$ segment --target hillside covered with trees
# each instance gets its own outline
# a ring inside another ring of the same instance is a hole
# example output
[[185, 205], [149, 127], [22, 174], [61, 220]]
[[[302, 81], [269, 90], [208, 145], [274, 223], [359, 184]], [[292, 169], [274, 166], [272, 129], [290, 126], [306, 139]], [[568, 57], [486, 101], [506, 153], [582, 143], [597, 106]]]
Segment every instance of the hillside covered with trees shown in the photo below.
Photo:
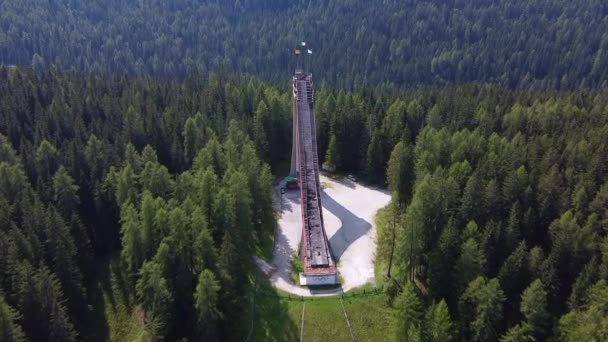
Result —
[[451, 102], [474, 98], [475, 105], [461, 111], [450, 106], [445, 108], [447, 115], [436, 121], [431, 113], [441, 112], [441, 98], [427, 111], [428, 115], [418, 134], [408, 134], [408, 124], [390, 156], [387, 172], [389, 186], [394, 196], [390, 207], [383, 213], [378, 257], [387, 265], [391, 262], [393, 279], [413, 279], [417, 289], [429, 295], [422, 299], [411, 284], [400, 292], [396, 282], [392, 284], [398, 311], [396, 340], [414, 336], [423, 337], [434, 329], [419, 303], [423, 300], [427, 302], [447, 303], [452, 319], [452, 336], [462, 341], [540, 341], [552, 338], [562, 341], [599, 341], [607, 339], [608, 281], [608, 122], [606, 95], [579, 93], [545, 97], [490, 92], [486, 90], [476, 94], [468, 92], [449, 98]]
[[[305, 38], [312, 52], [299, 61], [316, 77], [315, 101], [319, 163], [339, 174], [353, 173], [363, 182], [391, 190], [392, 202], [378, 214], [377, 267], [385, 277], [382, 297], [374, 302], [390, 317], [385, 338], [397, 341], [608, 341], [608, 4], [598, 0], [473, 1], [253, 0], [224, 1], [4, 0], [0, 6], [0, 341], [243, 341], [255, 310], [250, 301], [259, 287], [252, 255], [263, 255], [271, 242], [277, 218], [273, 201], [274, 181], [285, 174], [292, 142], [292, 98], [286, 82], [295, 67], [294, 44]], [[257, 327], [274, 340], [292, 340], [296, 330], [283, 332], [278, 325]], [[266, 307], [267, 311], [289, 315], [287, 308]], [[261, 292], [276, 294], [266, 283]]]
[[[275, 222], [271, 191], [273, 172], [279, 175], [291, 148], [291, 100], [289, 92], [254, 80], [231, 79], [213, 74], [206, 78], [192, 77], [180, 82], [48, 71], [42, 73], [10, 67], [0, 67], [0, 323], [2, 340], [107, 340], [120, 335], [103, 312], [124, 296], [130, 309], [139, 310], [144, 325], [142, 338], [225, 340], [242, 339], [252, 270], [251, 257], [263, 237], [272, 233]], [[607, 338], [608, 282], [608, 94], [596, 90], [566, 93], [515, 91], [495, 86], [420, 88], [399, 92], [364, 87], [353, 92], [319, 87], [316, 96], [320, 162], [333, 164], [339, 172], [355, 172], [374, 184], [388, 184], [394, 200], [380, 215], [378, 262], [385, 268], [391, 263], [391, 285], [387, 291], [387, 305], [394, 313], [391, 335], [397, 341], [407, 336], [427, 341], [476, 340], [603, 340]], [[110, 264], [113, 275], [111, 296], [99, 296], [104, 287], [98, 273]]]
[[[126, 340], [110, 323], [113, 318], [103, 313], [121, 303], [142, 312], [143, 329], [138, 337], [142, 342], [164, 337], [172, 341], [184, 337], [207, 340], [232, 340], [240, 338], [242, 331], [233, 327], [244, 315], [246, 293], [251, 275], [250, 257], [262, 236], [272, 235], [275, 219], [271, 193], [272, 176], [268, 165], [262, 161], [245, 127], [256, 118], [273, 114], [284, 120], [286, 113], [276, 90], [254, 83], [230, 83], [212, 75], [207, 82], [175, 83], [85, 76], [51, 72], [36, 76], [30, 71], [0, 67], [0, 341], [27, 341]], [[109, 264], [111, 260], [112, 281], [99, 278]], [[226, 94], [229, 89], [252, 93], [242, 98]], [[259, 101], [258, 111], [248, 108], [246, 101]]]
[[371, 2], [363, 0], [266, 1], [254, 0], [222, 1], [194, 0], [161, 1], [107, 0], [73, 1], [5, 0], [0, 5], [0, 63], [31, 66], [41, 69], [54, 64], [69, 70], [125, 73], [183, 80], [195, 72], [206, 74], [210, 71], [250, 75], [273, 82], [282, 82], [294, 66], [293, 45], [302, 39], [308, 40], [314, 53], [304, 63], [315, 73], [317, 81], [324, 80], [334, 86], [350, 88], [368, 84], [390, 84], [399, 87], [427, 84], [440, 85], [478, 82], [499, 84], [509, 88], [564, 89], [605, 87], [608, 74], [608, 4], [600, 0], [550, 0], [516, 1], [433, 0], [419, 1], [388, 0]]

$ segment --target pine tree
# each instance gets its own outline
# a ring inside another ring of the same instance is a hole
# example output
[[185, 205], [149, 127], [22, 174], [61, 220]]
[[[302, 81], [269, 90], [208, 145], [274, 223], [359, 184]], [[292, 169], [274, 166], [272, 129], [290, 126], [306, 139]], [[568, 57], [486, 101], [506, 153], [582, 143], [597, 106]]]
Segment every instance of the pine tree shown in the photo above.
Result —
[[43, 140], [36, 151], [36, 159], [37, 171], [38, 177], [40, 177], [45, 181], [49, 179], [56, 171], [59, 165], [59, 157], [57, 149], [52, 143], [46, 140]]
[[587, 296], [589, 305], [581, 310], [573, 310], [561, 317], [559, 321], [558, 334], [560, 340], [565, 341], [603, 341], [608, 340], [608, 319], [606, 314], [608, 311], [608, 285], [605, 280], [601, 280], [588, 290]]
[[195, 306], [198, 316], [198, 326], [205, 340], [210, 340], [216, 338], [216, 329], [215, 324], [216, 320], [222, 317], [221, 313], [218, 308], [220, 286], [212, 271], [206, 269], [201, 272], [199, 277], [194, 296]]
[[23, 263], [19, 265], [18, 272], [15, 280], [16, 284], [16, 291], [19, 296], [19, 303], [18, 310], [23, 316], [22, 322], [25, 334], [30, 341], [76, 341], [77, 334], [63, 304], [64, 300], [60, 284], [56, 277], [47, 269], [34, 270], [29, 263]]
[[[404, 132], [408, 129], [404, 127], [406, 112], [406, 104], [402, 99], [397, 99], [388, 108], [382, 124], [382, 131], [385, 142], [387, 148], [392, 149], [401, 140]], [[404, 141], [409, 141], [409, 136], [406, 140]]]
[[[217, 268], [217, 252], [215, 248], [213, 239], [209, 231], [206, 227], [202, 227], [199, 232], [194, 243], [195, 245], [194, 249], [195, 257], [195, 270], [198, 270], [199, 273], [206, 268], [214, 270]], [[193, 221], [193, 227], [195, 226]]]
[[396, 309], [396, 313], [393, 322], [394, 340], [397, 341], [407, 340], [408, 336], [414, 331], [419, 330], [421, 325], [424, 314], [424, 308], [423, 303], [418, 296], [412, 283], [408, 282], [403, 288], [402, 292], [397, 298], [394, 305]]
[[124, 154], [124, 166], [129, 166], [134, 173], [139, 174], [143, 166], [141, 159], [141, 157], [137, 151], [135, 146], [129, 142], [126, 146]]
[[506, 294], [507, 298], [512, 299], [521, 292], [529, 281], [529, 276], [527, 267], [528, 263], [527, 258], [527, 248], [525, 242], [522, 241], [512, 254], [505, 260], [498, 274], [498, 278]]
[[379, 183], [384, 177], [385, 165], [384, 155], [383, 155], [381, 138], [379, 129], [375, 129], [373, 133], [371, 141], [368, 146], [366, 157], [365, 172], [372, 182]]
[[530, 327], [526, 322], [522, 324], [518, 324], [509, 329], [506, 334], [501, 337], [500, 342], [531, 342], [536, 341], [532, 335]]
[[199, 204], [203, 212], [203, 215], [208, 218], [212, 218], [214, 199], [217, 193], [219, 185], [217, 177], [212, 167], [208, 167], [203, 170], [198, 170], [195, 174], [195, 178], [193, 181], [193, 185], [196, 190], [193, 195]]
[[460, 256], [456, 262], [454, 271], [455, 271], [456, 278], [463, 287], [482, 273], [485, 262], [483, 252], [475, 239], [469, 238], [468, 240], [464, 241], [461, 247], [461, 251]]
[[547, 294], [542, 283], [539, 279], [535, 279], [524, 291], [521, 296], [521, 311], [525, 318], [526, 322], [530, 328], [530, 331], [535, 340], [542, 340], [545, 338], [551, 323], [549, 314], [547, 310]]
[[74, 179], [70, 177], [66, 170], [62, 165], [59, 168], [53, 177], [52, 181], [53, 187], [53, 198], [57, 206], [64, 218], [68, 218], [77, 211], [80, 200], [78, 194], [79, 187], [75, 183]]
[[429, 265], [429, 286], [436, 297], [445, 298], [451, 306], [457, 303], [456, 293], [457, 287], [456, 281], [461, 275], [454, 271], [454, 260], [458, 260], [461, 248], [461, 234], [453, 221], [450, 221], [442, 231], [436, 249], [433, 253]]
[[479, 220], [482, 208], [482, 190], [480, 182], [479, 177], [476, 173], [473, 173], [468, 179], [463, 192], [461, 199], [460, 211], [460, 215], [463, 220]]
[[19, 318], [17, 312], [10, 307], [6, 302], [3, 296], [0, 293], [0, 340], [8, 342], [22, 342], [26, 341], [25, 336], [21, 327], [17, 322]]
[[141, 156], [141, 163], [144, 165], [149, 162], [153, 163], [154, 164], [158, 163], [158, 159], [157, 154], [153, 147], [148, 144], [147, 144], [142, 151]]
[[205, 147], [199, 151], [194, 160], [193, 165], [194, 170], [202, 170], [208, 167], [212, 167], [215, 174], [219, 177], [223, 176], [224, 172], [226, 168], [227, 161], [217, 137], [212, 136]]
[[145, 259], [145, 246], [148, 244], [144, 237], [140, 227], [137, 211], [131, 204], [124, 206], [121, 210], [121, 233], [123, 250], [122, 248], [121, 256], [127, 266], [128, 271], [132, 275], [136, 274]]
[[58, 212], [51, 206], [46, 215], [46, 222], [48, 231], [45, 243], [45, 249], [48, 253], [47, 258], [47, 263], [61, 284], [62, 290], [68, 300], [67, 305], [70, 312], [78, 318], [87, 313], [85, 292], [83, 286], [83, 278], [81, 273], [77, 266], [78, 254], [73, 238], [70, 233], [69, 227], [65, 223]]
[[253, 138], [256, 144], [258, 153], [263, 159], [268, 160], [269, 156], [270, 149], [267, 134], [273, 134], [270, 130], [269, 123], [269, 111], [268, 107], [264, 101], [260, 101], [256, 110], [253, 120]]
[[15, 164], [19, 162], [19, 160], [15, 151], [8, 140], [6, 136], [0, 133], [0, 162], [6, 162], [10, 164]]
[[166, 280], [163, 276], [160, 265], [154, 261], [148, 261], [144, 263], [139, 272], [139, 279], [136, 286], [136, 293], [144, 308], [147, 321], [156, 320], [165, 332], [171, 316], [171, 306], [173, 299]]
[[448, 342], [452, 341], [452, 324], [447, 304], [443, 299], [440, 302], [430, 307], [427, 312], [426, 319], [425, 318], [429, 336], [428, 341], [437, 342]]
[[332, 133], [328, 147], [326, 152], [325, 161], [322, 168], [330, 172], [333, 172], [340, 167], [341, 163], [340, 161], [340, 157], [338, 153], [338, 148], [336, 140], [336, 135]]
[[490, 341], [497, 340], [499, 336], [500, 326], [503, 315], [503, 311], [502, 306], [505, 300], [504, 294], [497, 279], [486, 280], [484, 277], [478, 277], [469, 284], [466, 290], [460, 299], [459, 307], [463, 325], [463, 332], [466, 339], [470, 339], [476, 341]]
[[140, 182], [144, 190], [150, 191], [154, 196], [166, 198], [174, 191], [175, 183], [172, 175], [171, 175], [166, 167], [157, 163], [148, 162], [140, 175]]
[[99, 181], [104, 173], [107, 169], [107, 148], [104, 142], [98, 138], [95, 134], [91, 134], [88, 139], [86, 145], [84, 149], [84, 158], [86, 162], [88, 169], [87, 174], [92, 181]]
[[402, 141], [396, 144], [389, 158], [386, 174], [389, 188], [395, 197], [398, 203], [408, 203], [412, 195], [412, 189], [415, 182], [413, 149], [404, 142]]
[[184, 157], [188, 166], [193, 162], [192, 161], [202, 146], [201, 146], [200, 142], [201, 138], [200, 137], [201, 133], [193, 117], [189, 117], [186, 121], [184, 125], [183, 133], [184, 141]]
[[147, 258], [151, 257], [154, 253], [156, 248], [162, 239], [160, 232], [155, 223], [155, 216], [159, 208], [158, 206], [159, 202], [155, 200], [149, 191], [144, 191], [141, 202], [141, 209], [139, 213], [139, 222], [141, 222], [141, 235], [142, 241], [141, 241], [144, 257]]

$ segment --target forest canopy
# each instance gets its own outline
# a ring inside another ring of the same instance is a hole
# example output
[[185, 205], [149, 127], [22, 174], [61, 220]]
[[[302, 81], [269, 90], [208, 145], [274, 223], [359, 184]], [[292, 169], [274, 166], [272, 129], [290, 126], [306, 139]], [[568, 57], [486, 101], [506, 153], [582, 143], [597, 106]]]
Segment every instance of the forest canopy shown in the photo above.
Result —
[[[271, 253], [277, 216], [273, 194], [288, 165], [292, 139], [292, 93], [285, 85], [296, 66], [314, 73], [318, 164], [338, 175], [354, 174], [361, 184], [389, 189], [392, 202], [377, 214], [377, 272], [383, 275], [382, 309], [388, 313], [386, 339], [402, 341], [608, 341], [608, 2], [600, 0], [382, 0], [233, 0], [153, 0], [5, 0], [0, 2], [0, 341], [243, 341], [255, 310], [258, 275], [251, 256]], [[300, 41], [307, 41], [306, 53], [297, 60], [292, 49]]]
[[231, 75], [244, 74], [274, 82], [282, 82], [295, 64], [292, 47], [302, 39], [308, 40], [313, 53], [301, 62], [316, 74], [316, 81], [323, 80], [334, 86], [351, 88], [369, 84], [388, 84], [403, 87], [425, 84], [444, 85], [478, 82], [499, 84], [510, 88], [565, 89], [606, 87], [608, 75], [608, 4], [602, 0], [460, 1], [434, 0], [418, 1], [388, 0], [371, 2], [363, 0], [266, 1], [254, 0], [220, 1], [197, 0], [157, 1], [112, 0], [70, 1], [7, 0], [0, 3], [0, 64], [32, 65], [36, 70], [57, 64], [67, 70], [128, 73], [134, 75], [149, 75], [172, 79], [183, 79], [195, 72], [202, 74], [220, 70]]
[[[181, 82], [0, 67], [0, 303], [1, 335], [16, 341], [106, 339], [115, 334], [106, 317], [95, 314], [113, 302], [98, 292], [110, 291], [125, 298], [129, 308], [141, 308], [146, 338], [229, 340], [245, 335], [233, 325], [243, 320], [253, 267], [251, 257], [262, 236], [272, 233], [275, 220], [272, 204], [272, 169], [278, 174], [290, 154], [290, 93], [253, 79], [232, 79], [212, 74], [205, 79], [193, 76]], [[386, 298], [396, 315], [390, 336], [437, 340], [537, 340], [551, 337], [561, 340], [603, 340], [606, 336], [608, 261], [608, 115], [608, 94], [597, 90], [564, 93], [517, 91], [489, 84], [439, 88], [430, 87], [394, 92], [366, 87], [353, 92], [320, 87], [316, 94], [319, 163], [331, 161], [339, 172], [355, 172], [373, 184], [387, 184], [394, 197], [390, 206], [380, 213], [377, 257], [381, 265], [392, 263], [391, 277], [402, 287], [387, 287]], [[111, 285], [99, 277], [107, 267], [112, 274]]]

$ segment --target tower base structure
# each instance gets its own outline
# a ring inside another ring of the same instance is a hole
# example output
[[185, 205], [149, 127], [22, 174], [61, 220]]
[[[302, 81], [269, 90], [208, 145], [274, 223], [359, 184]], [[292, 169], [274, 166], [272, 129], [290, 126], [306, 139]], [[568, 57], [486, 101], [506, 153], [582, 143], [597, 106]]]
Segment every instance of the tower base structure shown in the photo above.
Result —
[[305, 286], [316, 286], [331, 285], [335, 285], [339, 284], [339, 281], [337, 273], [329, 274], [325, 275], [323, 274], [312, 274], [306, 275], [302, 272], [300, 272], [299, 277], [300, 285]]

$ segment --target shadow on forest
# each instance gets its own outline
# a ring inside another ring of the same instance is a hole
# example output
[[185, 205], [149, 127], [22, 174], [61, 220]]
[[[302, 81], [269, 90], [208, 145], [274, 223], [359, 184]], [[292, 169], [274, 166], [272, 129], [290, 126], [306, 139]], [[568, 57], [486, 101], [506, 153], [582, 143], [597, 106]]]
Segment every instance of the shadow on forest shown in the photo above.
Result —
[[288, 305], [287, 301], [281, 299], [274, 289], [271, 286], [267, 278], [260, 274], [258, 277], [258, 289], [256, 294], [255, 309], [254, 329], [251, 341], [296, 341], [299, 339], [298, 332], [298, 328], [290, 318]]
[[88, 291], [89, 301], [91, 305], [91, 309], [90, 314], [87, 320], [88, 329], [91, 333], [87, 336], [81, 336], [82, 340], [98, 342], [111, 340], [110, 331], [111, 317], [108, 317], [108, 312], [111, 312], [113, 316], [126, 315], [121, 318], [129, 319], [131, 315], [132, 298], [129, 293], [128, 286], [128, 281], [125, 277], [126, 274], [120, 265], [120, 257], [113, 257], [109, 256], [98, 261], [96, 268], [96, 278], [91, 280]]
[[105, 290], [111, 288], [110, 281], [110, 258], [98, 260], [96, 267], [96, 277], [91, 280], [87, 288], [87, 294], [91, 308], [87, 320], [87, 331], [91, 333], [87, 336], [80, 336], [84, 340], [97, 342], [110, 341], [108, 323], [105, 316], [106, 305], [116, 305], [112, 297], [108, 296], [111, 302], [106, 304], [106, 299], [103, 292], [111, 294], [111, 291]]

